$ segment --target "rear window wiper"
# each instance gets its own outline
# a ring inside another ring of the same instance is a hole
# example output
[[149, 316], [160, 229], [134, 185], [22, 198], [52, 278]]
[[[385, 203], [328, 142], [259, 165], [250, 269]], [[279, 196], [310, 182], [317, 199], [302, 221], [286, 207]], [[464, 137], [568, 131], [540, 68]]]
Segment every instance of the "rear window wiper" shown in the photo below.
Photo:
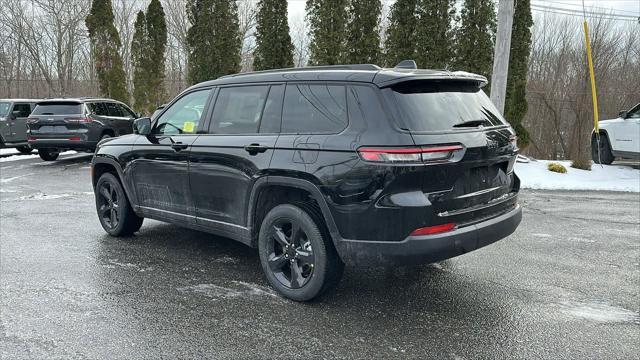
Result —
[[486, 123], [488, 121], [484, 120], [467, 120], [469, 121], [464, 121], [464, 122], [453, 125], [454, 128], [467, 127], [477, 127], [482, 125]]

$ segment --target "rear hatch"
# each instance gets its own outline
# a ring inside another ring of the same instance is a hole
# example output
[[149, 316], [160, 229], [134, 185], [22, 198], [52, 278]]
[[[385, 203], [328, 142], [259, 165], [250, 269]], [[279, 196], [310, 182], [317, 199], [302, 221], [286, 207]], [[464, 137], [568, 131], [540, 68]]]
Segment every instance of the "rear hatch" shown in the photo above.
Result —
[[81, 102], [73, 101], [48, 101], [39, 103], [37, 105], [29, 117], [28, 122], [31, 135], [51, 135], [53, 136], [68, 133], [74, 134], [86, 132], [86, 123], [92, 120], [85, 116], [84, 106]]
[[502, 214], [515, 206], [519, 182], [513, 171], [517, 151], [514, 133], [483, 91], [477, 81], [449, 80], [422, 80], [404, 82], [383, 90], [386, 100], [395, 111], [397, 125], [402, 129], [410, 132], [416, 146], [426, 150], [449, 145], [457, 150], [451, 152], [446, 160], [432, 162], [427, 166], [419, 167], [411, 174], [421, 176], [422, 191], [428, 196], [437, 217], [444, 223], [452, 222], [460, 226], [468, 225]]

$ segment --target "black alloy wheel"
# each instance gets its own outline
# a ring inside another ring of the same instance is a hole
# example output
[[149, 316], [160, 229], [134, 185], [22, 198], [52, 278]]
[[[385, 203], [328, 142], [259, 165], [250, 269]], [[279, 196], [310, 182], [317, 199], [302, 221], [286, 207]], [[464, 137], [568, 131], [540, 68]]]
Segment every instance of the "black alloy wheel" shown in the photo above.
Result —
[[117, 228], [120, 220], [120, 209], [119, 196], [112, 183], [107, 182], [103, 182], [97, 192], [98, 212], [102, 223], [106, 225], [109, 229], [113, 229]]
[[297, 289], [301, 288], [307, 284], [313, 275], [314, 265], [315, 260], [312, 247], [307, 235], [297, 219], [279, 218], [270, 228], [268, 234], [267, 249], [269, 249], [268, 260], [269, 267], [279, 282], [286, 287], [293, 289]]
[[333, 241], [326, 228], [322, 214], [315, 204], [303, 202], [292, 204], [282, 204], [274, 207], [267, 213], [262, 222], [259, 230], [258, 245], [261, 264], [264, 273], [271, 286], [283, 296], [295, 301], [309, 301], [336, 287], [342, 277], [344, 266], [334, 246]]
[[142, 225], [144, 218], [137, 215], [133, 210], [126, 195], [121, 183], [115, 175], [111, 173], [103, 173], [96, 183], [95, 192], [96, 208], [99, 220], [104, 230], [109, 234], [113, 236], [128, 236], [139, 230]]

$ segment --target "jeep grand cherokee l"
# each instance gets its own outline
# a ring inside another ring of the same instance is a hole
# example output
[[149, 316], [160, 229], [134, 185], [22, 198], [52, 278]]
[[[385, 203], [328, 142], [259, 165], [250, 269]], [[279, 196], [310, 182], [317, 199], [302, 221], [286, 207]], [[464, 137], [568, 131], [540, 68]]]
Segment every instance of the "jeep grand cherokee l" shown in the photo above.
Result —
[[181, 93], [153, 120], [145, 117], [134, 122], [134, 134], [100, 143], [92, 161], [92, 176], [99, 220], [106, 232], [114, 236], [127, 236], [139, 230], [144, 218], [151, 218], [228, 237], [258, 249], [261, 265], [270, 284], [284, 296], [301, 302], [312, 299], [338, 283], [346, 263], [365, 265], [402, 265], [434, 262], [464, 254], [511, 235], [521, 221], [521, 209], [517, 203], [519, 181], [513, 170], [517, 151], [514, 133], [480, 88], [488, 82], [484, 77], [468, 73], [394, 68], [386, 70], [370, 64], [266, 71], [228, 76], [195, 85]]
[[138, 117], [127, 105], [116, 100], [97, 98], [80, 98], [74, 99], [62, 98], [60, 99], [49, 99], [38, 102], [28, 120], [29, 133], [28, 140], [30, 146], [37, 149], [41, 158], [46, 161], [51, 161], [56, 159], [61, 151], [67, 150], [94, 151], [98, 142], [103, 139], [132, 133], [133, 120]]

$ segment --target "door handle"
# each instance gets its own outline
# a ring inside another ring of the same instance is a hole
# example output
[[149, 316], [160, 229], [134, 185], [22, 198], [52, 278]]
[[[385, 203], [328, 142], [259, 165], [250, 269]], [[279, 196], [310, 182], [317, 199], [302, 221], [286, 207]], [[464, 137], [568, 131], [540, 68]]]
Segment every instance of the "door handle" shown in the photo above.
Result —
[[176, 151], [184, 150], [184, 149], [188, 148], [189, 145], [181, 142], [173, 142], [171, 145], [172, 149], [173, 149]]
[[253, 144], [247, 145], [243, 148], [251, 155], [255, 155], [258, 153], [263, 153], [269, 148], [266, 146], [255, 143], [251, 143]]

